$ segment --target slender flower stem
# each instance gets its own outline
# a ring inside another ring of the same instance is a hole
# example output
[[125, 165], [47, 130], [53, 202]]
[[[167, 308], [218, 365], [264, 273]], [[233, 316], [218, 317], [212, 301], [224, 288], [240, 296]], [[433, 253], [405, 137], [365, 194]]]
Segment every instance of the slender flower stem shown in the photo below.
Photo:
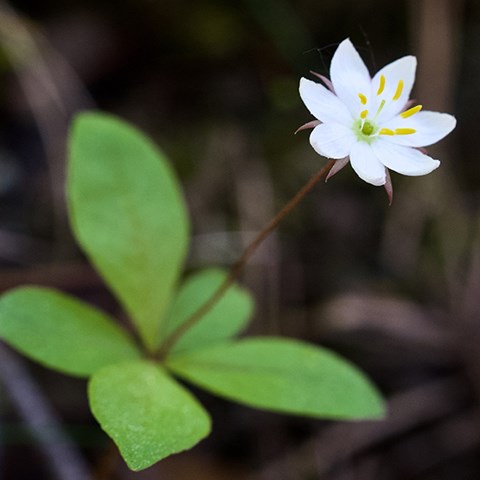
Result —
[[158, 353], [158, 358], [164, 358], [176, 342], [206, 314], [212, 309], [214, 305], [218, 302], [233, 283], [240, 275], [248, 261], [262, 243], [272, 232], [278, 225], [290, 212], [313, 188], [330, 170], [336, 161], [331, 160], [306, 183], [295, 195], [277, 214], [257, 235], [254, 239], [245, 249], [239, 258], [231, 267], [228, 275], [223, 282], [206, 302], [199, 307], [192, 315], [166, 338]]

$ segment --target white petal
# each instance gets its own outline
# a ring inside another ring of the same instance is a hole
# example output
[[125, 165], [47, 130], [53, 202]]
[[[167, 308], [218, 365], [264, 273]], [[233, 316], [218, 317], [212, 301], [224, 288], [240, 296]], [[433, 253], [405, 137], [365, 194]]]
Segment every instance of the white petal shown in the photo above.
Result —
[[393, 144], [383, 139], [379, 139], [372, 143], [372, 148], [379, 159], [386, 167], [401, 174], [412, 176], [418, 176], [428, 174], [437, 168], [440, 164], [440, 162], [428, 156], [413, 148]]
[[337, 122], [345, 125], [349, 125], [354, 121], [347, 108], [339, 98], [326, 88], [319, 84], [301, 77], [299, 91], [301, 97], [305, 105], [312, 115], [322, 122]]
[[451, 132], [456, 127], [456, 119], [450, 114], [427, 111], [421, 111], [409, 117], [405, 118], [398, 116], [387, 122], [382, 123], [381, 127], [395, 131], [396, 128], [411, 128], [417, 131], [413, 134], [389, 136], [384, 139], [400, 145], [415, 147], [423, 147], [431, 145], [439, 141]]
[[[390, 119], [402, 111], [409, 98], [414, 82], [417, 62], [415, 56], [405, 56], [383, 67], [374, 77], [372, 81], [372, 98], [376, 99], [375, 111], [383, 100], [385, 100], [385, 104], [377, 120], [379, 122]], [[385, 85], [382, 93], [377, 95], [380, 83], [380, 77], [383, 75], [385, 79]], [[396, 101], [394, 99], [400, 81], [404, 82], [402, 92]]]
[[357, 116], [361, 109], [363, 110], [358, 94], [362, 94], [368, 96], [371, 90], [371, 78], [367, 68], [360, 56], [349, 39], [345, 39], [339, 46], [333, 56], [330, 68], [330, 75], [335, 91], [339, 98], [343, 100], [353, 115]]
[[385, 166], [380, 162], [369, 144], [365, 142], [360, 141], [353, 144], [350, 154], [350, 162], [357, 175], [365, 181], [376, 186], [384, 185], [386, 181], [386, 173]]
[[310, 143], [317, 153], [328, 158], [339, 159], [343, 158], [349, 155], [352, 146], [356, 141], [356, 137], [351, 129], [339, 124], [330, 123], [317, 126], [312, 132], [310, 136]]

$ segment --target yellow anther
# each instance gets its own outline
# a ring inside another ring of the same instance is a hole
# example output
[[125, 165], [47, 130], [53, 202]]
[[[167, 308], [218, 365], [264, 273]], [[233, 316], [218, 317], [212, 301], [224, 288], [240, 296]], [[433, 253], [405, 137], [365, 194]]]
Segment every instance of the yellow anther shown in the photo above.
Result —
[[398, 100], [403, 92], [404, 84], [403, 80], [399, 80], [396, 91], [393, 97], [393, 100]]
[[367, 104], [367, 98], [364, 94], [360, 93], [358, 93], [358, 96], [362, 104], [365, 105]]
[[360, 113], [360, 117], [363, 119], [365, 119], [368, 115], [368, 110], [364, 110]]
[[385, 86], [385, 78], [383, 74], [382, 76], [381, 74], [380, 79], [379, 87], [377, 91], [377, 96], [381, 94], [384, 90]]
[[416, 106], [411, 108], [400, 114], [402, 118], [407, 118], [415, 114], [421, 110], [422, 109], [422, 105], [418, 105]]
[[393, 130], [386, 128], [382, 128], [379, 132], [380, 135], [388, 135], [392, 136], [396, 134], [395, 133]]
[[416, 133], [416, 130], [412, 128], [397, 128], [394, 133], [398, 135], [405, 135], [412, 134]]

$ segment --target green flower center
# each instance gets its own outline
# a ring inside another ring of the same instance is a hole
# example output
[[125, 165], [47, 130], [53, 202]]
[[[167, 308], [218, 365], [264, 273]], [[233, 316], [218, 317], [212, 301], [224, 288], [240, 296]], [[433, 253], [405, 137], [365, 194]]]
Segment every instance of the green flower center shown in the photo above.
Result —
[[361, 133], [367, 136], [373, 135], [372, 134], [376, 130], [376, 126], [373, 123], [368, 120], [367, 119], [364, 123], [362, 128], [361, 129]]
[[370, 144], [377, 136], [378, 130], [379, 132], [379, 127], [372, 120], [366, 119], [360, 119], [354, 122], [353, 129], [359, 141], [363, 141]]
[[[381, 128], [375, 123], [388, 100], [382, 99], [374, 116], [369, 118], [369, 109], [362, 110], [359, 115], [360, 118], [353, 123], [353, 130], [359, 140], [371, 144], [377, 136], [382, 135], [392, 136], [395, 135], [408, 135], [416, 133], [416, 130], [412, 128], [397, 128], [393, 129], [387, 128]], [[404, 82], [401, 78], [398, 83], [394, 94], [390, 101], [394, 102], [399, 100], [402, 94], [404, 87]], [[418, 105], [400, 113], [400, 117], [407, 118], [417, 113], [422, 109], [422, 105]], [[383, 74], [379, 80], [379, 85], [376, 94], [378, 98], [385, 90], [386, 80]], [[358, 97], [362, 105], [368, 107], [368, 97], [363, 93], [358, 93]]]

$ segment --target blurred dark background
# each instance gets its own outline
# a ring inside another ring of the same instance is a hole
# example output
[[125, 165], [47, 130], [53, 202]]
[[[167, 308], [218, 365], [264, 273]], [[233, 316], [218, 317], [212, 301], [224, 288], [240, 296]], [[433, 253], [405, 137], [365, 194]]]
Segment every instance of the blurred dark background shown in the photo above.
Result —
[[259, 412], [198, 393], [215, 421], [212, 435], [191, 451], [173, 457], [142, 473], [128, 472], [89, 413], [84, 383], [36, 366], [3, 346], [0, 355], [0, 479], [74, 479], [87, 469], [94, 479], [118, 479], [443, 480], [480, 479], [480, 166], [478, 148], [480, 117], [480, 3], [476, 0], [424, 0], [397, 2], [334, 0], [162, 0], [0, 1], [0, 290], [27, 283], [56, 286], [123, 317], [114, 299], [82, 256], [69, 231], [64, 198], [65, 141], [71, 116], [78, 110], [97, 108], [122, 116], [150, 134], [170, 158], [184, 185], [195, 231], [188, 267], [231, 264], [254, 233], [326, 162], [310, 148], [307, 132], [292, 135], [298, 126], [312, 119], [298, 97], [298, 80], [312, 69], [325, 75], [337, 43], [350, 36], [372, 72], [403, 55], [416, 54], [420, 62], [414, 96], [427, 109], [450, 112], [459, 120], [454, 134], [429, 150], [443, 166], [427, 177], [402, 177], [393, 173], [394, 201], [390, 208], [384, 190], [363, 183], [349, 167], [310, 194], [260, 250], [247, 269], [242, 281], [254, 292], [258, 307], [249, 333], [287, 335], [319, 343], [351, 359], [369, 373], [389, 401], [389, 417], [383, 422], [327, 422]]

